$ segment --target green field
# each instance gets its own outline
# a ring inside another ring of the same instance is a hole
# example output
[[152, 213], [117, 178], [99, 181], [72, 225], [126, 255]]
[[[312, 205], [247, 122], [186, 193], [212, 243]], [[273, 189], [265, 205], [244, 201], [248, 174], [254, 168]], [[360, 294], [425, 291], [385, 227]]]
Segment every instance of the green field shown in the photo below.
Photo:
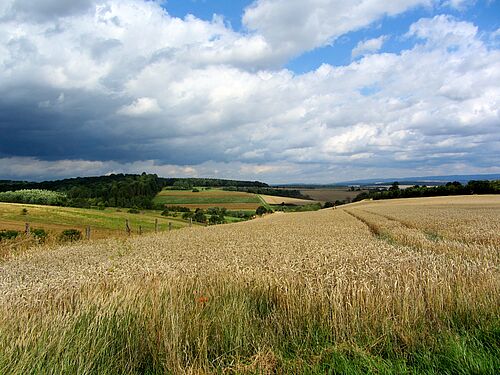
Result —
[[[188, 222], [176, 217], [166, 217], [161, 215], [161, 211], [143, 210], [137, 214], [127, 213], [128, 209], [107, 208], [103, 210], [23, 204], [5, 203], [0, 203], [0, 230], [6, 229], [23, 230], [26, 222], [34, 228], [43, 228], [50, 231], [59, 231], [70, 228], [83, 229], [87, 226], [92, 226], [94, 237], [106, 237], [112, 234], [125, 233], [125, 223], [128, 218], [132, 232], [137, 232], [140, 225], [143, 232], [154, 231], [155, 220], [158, 219], [159, 230], [168, 230], [168, 226], [171, 222], [173, 230], [187, 226]], [[27, 210], [26, 216], [22, 212], [23, 208]]]
[[217, 206], [226, 208], [232, 210], [255, 210], [258, 206], [262, 205], [262, 201], [258, 195], [244, 192], [225, 191], [220, 189], [208, 189], [197, 192], [193, 192], [188, 190], [162, 190], [154, 199], [154, 203], [170, 206], [170, 205], [183, 206], [191, 208], [205, 208]]

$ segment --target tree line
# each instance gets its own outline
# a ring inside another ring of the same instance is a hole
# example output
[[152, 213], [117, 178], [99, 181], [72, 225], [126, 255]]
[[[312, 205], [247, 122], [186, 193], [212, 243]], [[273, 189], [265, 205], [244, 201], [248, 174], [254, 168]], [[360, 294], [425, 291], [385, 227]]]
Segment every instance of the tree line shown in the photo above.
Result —
[[[267, 184], [257, 181], [246, 181], [200, 178], [162, 178], [154, 174], [113, 174], [105, 176], [91, 177], [81, 177], [50, 181], [36, 182], [22, 181], [0, 180], [0, 201], [16, 203], [48, 204], [53, 205], [87, 208], [92, 207], [132, 207], [144, 209], [155, 208], [153, 202], [154, 197], [165, 187], [186, 188], [190, 189], [195, 186], [212, 187], [238, 187], [242, 186], [257, 187], [267, 187]], [[59, 194], [49, 194], [55, 191]]]
[[436, 186], [421, 186], [417, 185], [403, 189], [399, 189], [399, 183], [395, 182], [386, 190], [371, 190], [368, 192], [361, 193], [354, 198], [353, 201], [359, 201], [365, 199], [372, 199], [374, 200], [387, 199], [421, 197], [460, 195], [485, 194], [500, 194], [500, 180], [495, 180], [491, 181], [485, 180], [471, 180], [465, 186], [459, 182], [449, 182], [444, 185]]

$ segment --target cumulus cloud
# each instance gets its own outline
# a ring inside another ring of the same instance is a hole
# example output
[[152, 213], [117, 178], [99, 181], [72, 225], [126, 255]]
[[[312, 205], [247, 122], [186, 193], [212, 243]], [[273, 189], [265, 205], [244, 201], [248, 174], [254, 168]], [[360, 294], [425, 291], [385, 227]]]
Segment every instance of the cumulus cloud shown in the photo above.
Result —
[[[78, 11], [64, 12], [54, 20], [0, 18], [0, 135], [0, 164], [1, 176], [60, 176], [145, 171], [166, 175], [205, 176], [261, 179], [272, 182], [301, 181], [327, 181], [400, 173], [411, 170], [411, 174], [492, 171], [490, 166], [500, 165], [500, 109], [500, 51], [478, 35], [477, 26], [444, 15], [416, 21], [406, 35], [417, 43], [400, 53], [378, 53], [378, 42], [366, 41], [356, 54], [359, 58], [345, 66], [324, 65], [301, 76], [278, 66], [285, 56], [328, 43], [343, 33], [363, 27], [379, 17], [399, 13], [426, 1], [378, 2], [359, 1], [349, 9], [346, 2], [325, 1], [311, 2], [309, 9], [301, 9], [302, 2], [260, 0], [245, 12], [244, 21], [253, 32], [236, 33], [218, 17], [206, 22], [191, 16], [181, 19], [172, 17], [156, 2], [105, 0]], [[276, 15], [277, 25], [293, 24], [279, 33], [269, 15]], [[285, 14], [279, 13], [287, 3], [291, 5]], [[293, 23], [303, 10], [300, 23]], [[348, 9], [354, 12], [345, 21]], [[295, 38], [298, 29], [304, 38]]]
[[429, 6], [433, 5], [433, 0], [410, 0], [388, 1], [355, 0], [347, 2], [342, 0], [312, 0], [308, 1], [296, 0], [258, 0], [251, 6], [247, 8], [243, 17], [243, 22], [246, 27], [264, 36], [274, 50], [286, 57], [293, 56], [302, 52], [330, 44], [343, 34], [366, 27], [383, 16], [394, 16], [417, 6]]
[[380, 37], [367, 40], [359, 42], [352, 51], [351, 56], [354, 58], [359, 56], [376, 52], [380, 50], [387, 39], [387, 36], [380, 36]]

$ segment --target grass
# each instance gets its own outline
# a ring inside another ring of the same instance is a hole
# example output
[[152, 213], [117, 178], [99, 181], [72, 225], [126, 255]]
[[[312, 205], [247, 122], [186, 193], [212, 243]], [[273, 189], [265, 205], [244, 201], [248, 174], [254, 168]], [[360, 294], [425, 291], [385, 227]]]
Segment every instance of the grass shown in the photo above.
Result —
[[[22, 204], [8, 203], [0, 203], [0, 229], [11, 229], [24, 230], [25, 223], [29, 222], [33, 228], [46, 228], [50, 230], [57, 231], [70, 228], [84, 229], [87, 225], [91, 226], [97, 237], [106, 237], [112, 234], [116, 234], [124, 232], [125, 224], [125, 220], [129, 220], [130, 225], [136, 232], [140, 225], [144, 232], [150, 232], [155, 230], [155, 220], [158, 220], [160, 230], [167, 230], [170, 222], [174, 229], [185, 227], [187, 222], [179, 218], [162, 216], [161, 211], [147, 210], [141, 210], [141, 214], [129, 214], [127, 209], [106, 208], [105, 210], [89, 209]], [[27, 214], [23, 214], [22, 209], [27, 209]]]
[[[471, 220], [485, 212], [493, 227], [500, 225], [500, 198], [472, 197], [462, 204], [462, 197], [450, 198], [452, 204], [441, 204], [439, 199], [427, 198], [415, 202], [385, 201], [343, 206], [337, 209], [269, 216], [243, 223], [203, 228], [196, 227], [160, 234], [76, 244], [23, 255], [3, 263], [0, 275], [0, 374], [71, 373], [75, 374], [258, 373], [421, 374], [495, 374], [500, 366], [500, 287], [498, 233], [490, 233], [489, 242], [484, 242], [481, 227], [469, 228]], [[439, 239], [429, 238], [426, 231], [438, 225], [449, 228], [439, 232]], [[390, 243], [375, 233], [387, 233], [391, 239]], [[434, 216], [419, 214], [430, 210], [436, 212]], [[419, 221], [411, 222], [412, 212]]]

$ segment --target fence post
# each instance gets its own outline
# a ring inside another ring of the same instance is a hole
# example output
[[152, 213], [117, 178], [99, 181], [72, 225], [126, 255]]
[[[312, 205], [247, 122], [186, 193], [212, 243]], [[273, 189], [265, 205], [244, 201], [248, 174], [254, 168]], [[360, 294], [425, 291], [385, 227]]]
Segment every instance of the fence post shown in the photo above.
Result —
[[25, 233], [26, 235], [30, 235], [30, 225], [29, 223], [25, 223]]
[[128, 235], [132, 234], [131, 233], [131, 229], [129, 225], [129, 221], [130, 220], [126, 219], [125, 229]]
[[88, 226], [86, 228], [86, 240], [90, 240], [91, 238], [91, 228], [92, 227]]
[[172, 229], [172, 224], [170, 221], [168, 224], [168, 230], [171, 231]]
[[139, 225], [139, 230], [138, 231], [139, 235], [142, 235], [142, 226]]
[[155, 219], [155, 233], [159, 232], [158, 231], [158, 219]]
[[189, 221], [189, 227], [193, 226], [192, 225], [192, 218], [190, 218]]

